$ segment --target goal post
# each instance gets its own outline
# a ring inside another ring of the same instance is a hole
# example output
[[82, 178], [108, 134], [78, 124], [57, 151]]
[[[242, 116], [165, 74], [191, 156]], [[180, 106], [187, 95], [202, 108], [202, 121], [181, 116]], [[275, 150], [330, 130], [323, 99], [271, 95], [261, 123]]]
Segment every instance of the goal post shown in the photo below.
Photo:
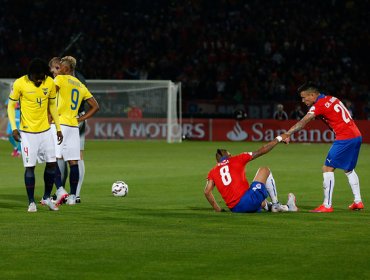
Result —
[[[170, 143], [180, 143], [182, 140], [182, 113], [181, 104], [182, 100], [181, 83], [177, 83], [167, 80], [86, 80], [87, 87], [97, 100], [100, 106], [100, 110], [91, 120], [88, 124], [93, 124], [95, 119], [101, 118], [105, 120], [114, 118], [117, 122], [122, 123], [123, 128], [118, 138], [129, 138], [127, 132], [123, 133], [124, 126], [130, 125], [135, 127], [130, 129], [134, 135], [133, 139], [146, 139], [150, 138], [159, 139], [163, 139]], [[5, 106], [5, 102], [10, 92], [11, 85], [15, 79], [0, 79], [0, 110], [1, 118], [0, 137], [5, 133], [4, 124], [7, 120]], [[115, 138], [110, 135], [106, 136], [101, 136], [96, 133], [90, 138], [104, 139]], [[153, 133], [153, 124], [157, 124], [161, 129], [160, 133]], [[93, 126], [91, 129], [95, 131]]]
[[[107, 118], [111, 117], [118, 118], [126, 118], [136, 123], [145, 122], [149, 120], [165, 123], [165, 133], [161, 134], [168, 143], [178, 143], [182, 141], [182, 120], [181, 101], [182, 103], [181, 83], [176, 83], [166, 80], [86, 80], [87, 86], [97, 100], [100, 106], [100, 110], [95, 117]], [[137, 112], [130, 115], [133, 109]], [[145, 133], [150, 136], [150, 130]]]

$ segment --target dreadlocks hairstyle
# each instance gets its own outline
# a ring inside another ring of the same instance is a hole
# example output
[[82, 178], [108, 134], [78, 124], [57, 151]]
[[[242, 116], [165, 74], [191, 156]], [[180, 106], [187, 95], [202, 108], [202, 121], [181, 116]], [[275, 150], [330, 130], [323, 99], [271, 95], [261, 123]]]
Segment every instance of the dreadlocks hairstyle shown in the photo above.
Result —
[[228, 151], [224, 149], [217, 149], [216, 154], [216, 158], [217, 162], [220, 162], [223, 157], [228, 156], [230, 155]]

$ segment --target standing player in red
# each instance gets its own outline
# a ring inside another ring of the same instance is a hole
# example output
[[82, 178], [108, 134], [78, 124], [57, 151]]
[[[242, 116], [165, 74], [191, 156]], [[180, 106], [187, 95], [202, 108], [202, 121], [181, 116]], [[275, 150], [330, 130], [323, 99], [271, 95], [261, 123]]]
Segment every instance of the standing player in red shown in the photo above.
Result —
[[[362, 141], [361, 134], [347, 109], [340, 100], [335, 97], [330, 96], [320, 93], [319, 88], [311, 82], [307, 82], [297, 89], [304, 103], [310, 107], [309, 112], [302, 119], [289, 129], [287, 133], [289, 136], [303, 128], [307, 123], [316, 118], [320, 118], [332, 129], [335, 134], [335, 140], [329, 151], [322, 169], [323, 175], [324, 200], [322, 205], [310, 212], [333, 212], [332, 202], [332, 198], [335, 180], [334, 179], [334, 172], [336, 168], [343, 169], [348, 179], [350, 185], [354, 196], [354, 201], [348, 208], [352, 210], [360, 210], [364, 208], [361, 198], [359, 179], [354, 169], [356, 165]], [[290, 138], [283, 140], [288, 144]]]
[[[215, 186], [216, 186], [227, 206], [232, 212], [241, 213], [249, 213], [260, 212], [262, 208], [266, 209], [271, 208], [271, 212], [277, 212], [296, 211], [298, 210], [295, 204], [295, 196], [290, 192], [287, 205], [281, 205], [278, 200], [275, 181], [269, 168], [267, 167], [260, 167], [257, 172], [250, 187], [245, 175], [245, 167], [248, 162], [257, 158], [267, 153], [275, 147], [280, 142], [287, 137], [287, 134], [283, 134], [254, 152], [244, 153], [233, 156], [226, 150], [218, 149], [216, 155], [217, 165], [209, 172], [204, 193], [208, 201], [216, 212], [224, 211], [217, 203], [212, 193]], [[270, 196], [273, 204], [269, 208], [266, 198]]]

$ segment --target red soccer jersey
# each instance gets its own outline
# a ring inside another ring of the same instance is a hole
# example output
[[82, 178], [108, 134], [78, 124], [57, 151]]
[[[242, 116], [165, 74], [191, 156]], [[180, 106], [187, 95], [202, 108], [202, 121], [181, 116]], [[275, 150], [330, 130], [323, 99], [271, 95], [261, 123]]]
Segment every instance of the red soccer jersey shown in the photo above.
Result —
[[249, 184], [246, 178], [245, 171], [245, 166], [252, 158], [251, 153], [243, 153], [238, 155], [229, 157], [229, 158], [217, 164], [209, 173], [207, 178], [214, 181], [217, 188], [229, 209], [236, 206], [239, 201], [244, 194], [249, 188]]
[[335, 97], [330, 96], [326, 96], [321, 94], [314, 105], [310, 108], [309, 113], [313, 113], [317, 117], [321, 117], [323, 121], [329, 125], [335, 134], [336, 140], [342, 140], [349, 139], [361, 136], [360, 131], [351, 117], [347, 109], [341, 101]]

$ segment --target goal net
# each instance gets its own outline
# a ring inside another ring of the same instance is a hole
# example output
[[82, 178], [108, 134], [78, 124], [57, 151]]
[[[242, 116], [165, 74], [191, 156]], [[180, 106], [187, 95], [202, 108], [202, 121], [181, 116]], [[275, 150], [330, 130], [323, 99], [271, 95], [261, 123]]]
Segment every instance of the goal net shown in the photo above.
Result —
[[166, 139], [168, 143], [182, 142], [182, 134], [181, 129], [182, 125], [181, 110], [181, 84], [163, 80], [87, 80], [86, 82], [89, 89], [99, 103], [100, 111], [93, 117], [108, 118], [125, 118], [123, 124], [130, 127], [129, 131], [124, 132], [119, 130], [102, 133], [103, 136], [99, 135], [99, 131], [94, 132], [95, 138], [103, 138], [105, 136], [113, 138], [118, 134], [122, 138], [127, 138], [134, 135], [134, 139], [143, 138], [162, 138]]
[[0, 138], [2, 138], [6, 137], [6, 130], [8, 121], [7, 114], [6, 106], [5, 104], [7, 100], [10, 93], [12, 82], [13, 84], [14, 79], [0, 79]]
[[[110, 139], [114, 138], [125, 139], [146, 139], [150, 138], [157, 139], [165, 139], [169, 143], [182, 142], [181, 84], [163, 80], [87, 80], [87, 86], [98, 102], [100, 106], [100, 110], [88, 123], [90, 131], [90, 138], [101, 139]], [[1, 118], [0, 127], [0, 137], [4, 137], [6, 132], [7, 120], [7, 115], [5, 103], [10, 92], [11, 85], [15, 79], [0, 79], [0, 114]], [[102, 122], [95, 122], [96, 117]]]

